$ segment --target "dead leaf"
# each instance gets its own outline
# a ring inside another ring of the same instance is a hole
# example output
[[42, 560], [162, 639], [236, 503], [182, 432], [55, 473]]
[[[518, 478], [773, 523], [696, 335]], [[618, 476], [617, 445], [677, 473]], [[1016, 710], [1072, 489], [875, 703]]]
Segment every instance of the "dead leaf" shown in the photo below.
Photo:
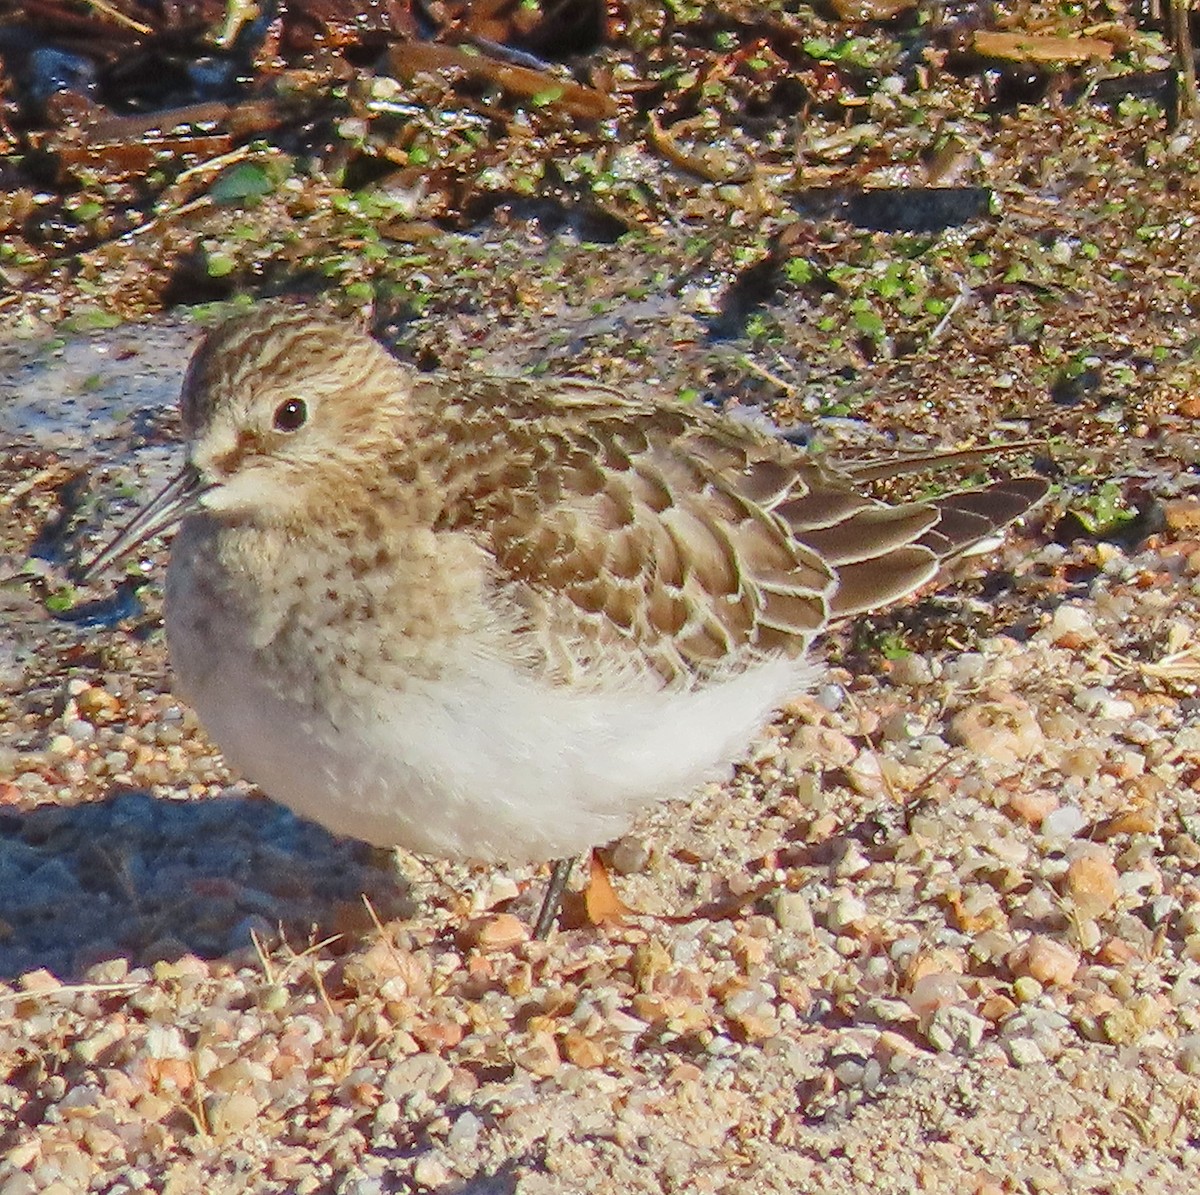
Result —
[[621, 925], [624, 919], [635, 912], [621, 901], [609, 878], [607, 870], [597, 854], [592, 851], [589, 868], [589, 878], [583, 894], [584, 910], [587, 923], [596, 926], [612, 924]]
[[1106, 61], [1112, 58], [1115, 49], [1110, 42], [1096, 38], [1070, 37], [1040, 34], [981, 30], [974, 33], [972, 41], [972, 51], [983, 57], [1025, 62], [1046, 63], [1081, 63], [1091, 61]]
[[903, 13], [916, 7], [916, 0], [832, 0], [831, 6], [839, 19], [850, 22], [881, 22], [891, 20]]
[[617, 106], [612, 97], [594, 88], [584, 86], [551, 73], [514, 65], [455, 47], [428, 43], [406, 42], [393, 46], [387, 58], [392, 70], [400, 78], [410, 78], [419, 73], [459, 73], [470, 77], [488, 79], [501, 89], [528, 100], [537, 100], [577, 118], [604, 119], [617, 115]]

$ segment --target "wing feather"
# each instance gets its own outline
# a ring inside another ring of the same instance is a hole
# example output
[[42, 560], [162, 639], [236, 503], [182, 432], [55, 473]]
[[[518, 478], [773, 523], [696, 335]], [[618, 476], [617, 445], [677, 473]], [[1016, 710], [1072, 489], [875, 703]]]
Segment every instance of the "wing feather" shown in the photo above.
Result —
[[526, 633], [542, 637], [537, 653], [545, 671], [576, 683], [614, 657], [633, 661], [665, 682], [689, 683], [775, 653], [799, 655], [830, 619], [871, 609], [905, 596], [935, 575], [942, 561], [981, 543], [1040, 499], [1047, 486], [1038, 478], [1017, 478], [931, 500], [889, 506], [859, 491], [865, 480], [940, 465], [937, 454], [883, 464], [855, 463], [845, 474], [754, 426], [726, 421], [708, 411], [630, 399], [591, 382], [529, 383], [516, 379], [481, 379], [447, 409], [443, 380], [432, 379], [429, 416], [431, 441], [468, 441], [462, 461], [438, 458], [461, 482], [439, 525], [470, 531], [495, 562], [497, 593], [525, 617]]

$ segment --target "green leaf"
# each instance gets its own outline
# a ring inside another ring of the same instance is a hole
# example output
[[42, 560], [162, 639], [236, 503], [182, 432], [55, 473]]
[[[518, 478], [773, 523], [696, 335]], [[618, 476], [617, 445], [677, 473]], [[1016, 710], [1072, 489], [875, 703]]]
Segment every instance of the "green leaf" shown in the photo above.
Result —
[[45, 600], [45, 607], [49, 612], [58, 614], [63, 613], [73, 607], [76, 599], [74, 589], [68, 586], [47, 596]]
[[88, 331], [108, 329], [120, 326], [123, 322], [123, 318], [115, 313], [97, 308], [88, 308], [74, 314], [64, 321], [64, 326], [72, 331]]
[[913, 654], [911, 649], [907, 647], [899, 633], [894, 632], [881, 635], [880, 650], [885, 659], [894, 661], [908, 657]]
[[785, 274], [789, 281], [794, 284], [803, 286], [809, 284], [816, 275], [816, 271], [810, 262], [802, 258], [790, 258], [785, 265]]
[[863, 306], [856, 306], [853, 315], [855, 324], [859, 331], [865, 335], [877, 339], [885, 336], [886, 328], [883, 320], [873, 309]]
[[233, 272], [236, 267], [236, 263], [233, 258], [218, 254], [208, 254], [206, 260], [206, 269], [209, 276], [215, 278], [225, 277]]
[[220, 174], [209, 189], [209, 195], [213, 202], [231, 204], [250, 198], [258, 198], [273, 192], [276, 185], [266, 170], [258, 164], [247, 162], [235, 165]]
[[1120, 532], [1123, 527], [1137, 518], [1138, 512], [1125, 505], [1120, 485], [1115, 482], [1106, 482], [1087, 499], [1087, 505], [1075, 512], [1079, 520], [1090, 534], [1101, 537], [1110, 537]]

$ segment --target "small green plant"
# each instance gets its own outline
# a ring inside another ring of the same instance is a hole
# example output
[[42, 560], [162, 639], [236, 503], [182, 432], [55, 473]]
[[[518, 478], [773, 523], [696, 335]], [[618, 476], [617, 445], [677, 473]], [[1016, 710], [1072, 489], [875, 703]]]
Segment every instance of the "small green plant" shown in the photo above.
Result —
[[852, 653], [863, 656], [880, 656], [889, 661], [899, 660], [913, 654], [912, 649], [906, 643], [903, 631], [895, 627], [883, 628], [870, 619], [857, 621], [852, 628], [851, 649]]
[[76, 593], [72, 586], [66, 586], [47, 596], [44, 603], [46, 609], [50, 612], [56, 614], [61, 614], [71, 609], [76, 603]]
[[1110, 538], [1118, 534], [1138, 517], [1138, 512], [1126, 504], [1119, 483], [1111, 480], [1103, 483], [1091, 494], [1084, 498], [1079, 505], [1073, 508], [1075, 514], [1088, 533], [1098, 538]]
[[877, 649], [884, 658], [890, 660], [897, 660], [913, 655], [912, 650], [905, 644], [903, 636], [899, 631], [888, 631], [879, 636], [877, 642]]

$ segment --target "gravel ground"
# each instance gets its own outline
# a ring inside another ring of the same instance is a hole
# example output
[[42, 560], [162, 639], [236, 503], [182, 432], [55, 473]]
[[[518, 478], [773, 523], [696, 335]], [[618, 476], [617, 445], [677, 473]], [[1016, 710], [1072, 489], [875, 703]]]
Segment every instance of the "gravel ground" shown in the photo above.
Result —
[[[585, 246], [515, 218], [474, 237], [446, 238], [445, 269], [472, 262], [475, 303], [460, 307], [451, 287], [399, 336], [402, 352], [465, 367], [570, 369], [676, 393], [771, 398], [780, 423], [809, 422], [823, 439], [860, 445], [1036, 436], [1052, 443], [1057, 496], [991, 558], [974, 562], [942, 592], [831, 634], [823, 685], [782, 714], [729, 784], [663, 810], [607, 854], [621, 898], [641, 915], [594, 926], [575, 904], [549, 944], [527, 941], [542, 876], [382, 858], [298, 822], [231, 777], [189, 712], [172, 699], [158, 616], [161, 549], [116, 627], [63, 621], [51, 612], [61, 594], [61, 504], [78, 502], [92, 542], [165, 472], [174, 432], [169, 408], [195, 326], [177, 319], [57, 341], [24, 310], [0, 380], [0, 576], [0, 639], [0, 1192], [480, 1192], [1192, 1192], [1200, 1188], [1200, 727], [1197, 723], [1200, 503], [1195, 492], [1198, 316], [1186, 282], [1197, 258], [1195, 155], [1187, 138], [1152, 143], [1138, 117], [1058, 125], [1049, 111], [1034, 132], [1015, 121], [980, 130], [988, 184], [1024, 193], [968, 245], [1022, 260], [1044, 252], [1045, 276], [973, 292], [914, 348], [830, 339], [849, 293], [781, 291], [765, 301], [772, 338], [724, 343], [708, 334], [718, 279], [690, 261], [686, 229], [666, 230], [658, 247]], [[814, 257], [878, 242], [831, 221]], [[1100, 263], [1064, 273], [1083, 243]], [[94, 487], [67, 483], [88, 465]], [[113, 606], [83, 607], [100, 624]]]
[[[4, 1135], [0, 1191], [522, 1191], [1193, 1191], [1200, 1180], [1200, 945], [1195, 632], [1200, 559], [1191, 498], [1171, 497], [1165, 531], [1134, 546], [1051, 542], [1057, 510], [1044, 512], [948, 592], [886, 617], [832, 637], [827, 681], [778, 720], [728, 786], [665, 810], [609, 853], [621, 898], [644, 914], [597, 928], [578, 913], [548, 944], [527, 941], [539, 876], [385, 860], [296, 820], [232, 779], [189, 712], [171, 700], [154, 584], [142, 591], [145, 611], [98, 630], [53, 620], [30, 582], [4, 588], [0, 762], [0, 1049]], [[108, 458], [94, 489], [111, 497], [133, 469], [139, 492], [165, 469], [169, 402], [194, 328], [180, 321], [17, 350], [3, 405], [9, 442], [4, 572], [13, 572], [55, 512], [58, 488], [77, 464]], [[30, 412], [56, 392], [86, 406], [76, 422], [40, 425]], [[112, 521], [127, 500], [82, 507]]]

